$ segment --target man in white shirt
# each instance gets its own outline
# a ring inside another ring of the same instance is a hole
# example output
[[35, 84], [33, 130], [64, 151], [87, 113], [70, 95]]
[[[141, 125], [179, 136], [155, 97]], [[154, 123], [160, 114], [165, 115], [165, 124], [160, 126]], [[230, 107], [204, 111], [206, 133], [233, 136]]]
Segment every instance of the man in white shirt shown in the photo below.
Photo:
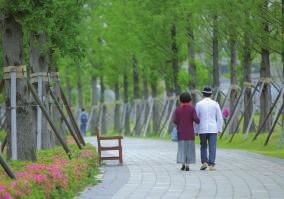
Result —
[[[200, 139], [201, 151], [201, 159], [202, 165], [200, 169], [205, 171], [209, 165], [209, 170], [213, 171], [215, 170], [216, 148], [217, 134], [222, 132], [223, 120], [221, 110], [219, 104], [215, 101], [211, 99], [212, 91], [211, 87], [205, 87], [202, 92], [204, 98], [196, 104], [196, 109], [197, 115], [200, 120], [200, 124], [196, 126], [196, 133], [199, 134]], [[207, 145], [209, 145], [209, 159], [208, 156], [207, 149]]]

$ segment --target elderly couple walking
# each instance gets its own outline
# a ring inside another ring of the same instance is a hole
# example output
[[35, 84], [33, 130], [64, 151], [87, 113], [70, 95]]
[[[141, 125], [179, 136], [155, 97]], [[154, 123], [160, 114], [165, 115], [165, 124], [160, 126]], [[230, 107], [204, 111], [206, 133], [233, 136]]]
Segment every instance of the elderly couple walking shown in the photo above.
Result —
[[[191, 95], [187, 92], [180, 94], [180, 105], [176, 109], [174, 115], [174, 122], [177, 126], [178, 138], [178, 144], [177, 163], [182, 164], [181, 170], [189, 171], [189, 164], [192, 164], [196, 162], [195, 145], [195, 136], [199, 135], [200, 141], [201, 163], [202, 163], [201, 170], [206, 170], [208, 167], [210, 171], [215, 171], [216, 148], [217, 134], [221, 132], [223, 124], [223, 119], [221, 111], [219, 104], [215, 101], [211, 99], [212, 91], [211, 87], [205, 87], [202, 92], [203, 94], [203, 99], [197, 103], [195, 109], [191, 103]], [[209, 156], [207, 155], [209, 150]]]

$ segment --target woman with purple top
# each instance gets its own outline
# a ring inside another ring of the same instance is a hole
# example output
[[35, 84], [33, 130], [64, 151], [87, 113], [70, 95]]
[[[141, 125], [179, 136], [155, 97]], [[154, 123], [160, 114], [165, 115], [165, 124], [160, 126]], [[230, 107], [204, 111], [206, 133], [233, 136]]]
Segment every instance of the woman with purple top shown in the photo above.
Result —
[[182, 165], [181, 170], [184, 170], [189, 171], [189, 164], [192, 164], [196, 162], [195, 145], [195, 134], [193, 125], [195, 121], [195, 123], [199, 124], [200, 120], [197, 116], [195, 109], [191, 104], [191, 95], [187, 92], [180, 94], [180, 100], [181, 104], [176, 109], [174, 115], [174, 123], [175, 123], [177, 127], [178, 137], [178, 144], [177, 163], [183, 164]]

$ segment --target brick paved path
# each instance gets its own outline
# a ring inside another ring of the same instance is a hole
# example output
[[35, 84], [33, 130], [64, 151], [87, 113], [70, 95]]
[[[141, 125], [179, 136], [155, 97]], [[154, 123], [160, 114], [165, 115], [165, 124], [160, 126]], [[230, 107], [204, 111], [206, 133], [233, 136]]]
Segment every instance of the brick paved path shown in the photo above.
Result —
[[[115, 162], [108, 162], [102, 167], [103, 173], [103, 183], [88, 189], [79, 196], [78, 199], [145, 199], [157, 199], [161, 198], [166, 199], [189, 199], [193, 198], [208, 199], [214, 198], [223, 199], [228, 199], [232, 198], [239, 199], [245, 198], [266, 199], [270, 198], [279, 199], [284, 199], [284, 160], [273, 158], [267, 158], [263, 156], [242, 152], [235, 150], [224, 150], [218, 149], [217, 154], [217, 171], [199, 171], [200, 163], [191, 166], [191, 172], [180, 171], [179, 167], [176, 163], [176, 152], [177, 148], [176, 143], [157, 140], [143, 139], [132, 139], [126, 138], [123, 143], [124, 147], [124, 166], [117, 166]], [[95, 138], [87, 138], [87, 141], [95, 145], [96, 141]], [[199, 162], [199, 146], [197, 146], [197, 159]]]

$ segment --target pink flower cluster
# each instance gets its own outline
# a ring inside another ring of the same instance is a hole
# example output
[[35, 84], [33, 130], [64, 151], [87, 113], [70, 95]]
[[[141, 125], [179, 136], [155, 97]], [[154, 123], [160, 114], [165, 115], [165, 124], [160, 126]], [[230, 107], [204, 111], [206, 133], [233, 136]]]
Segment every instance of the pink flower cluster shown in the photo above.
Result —
[[95, 152], [91, 150], [83, 150], [81, 153], [81, 155], [82, 157], [95, 158]]
[[15, 174], [17, 179], [16, 181], [11, 181], [1, 182], [1, 173], [0, 176], [0, 199], [7, 199], [20, 198], [25, 195], [26, 196], [32, 193], [32, 189], [34, 185], [41, 187], [45, 194], [46, 198], [50, 198], [51, 190], [61, 189], [65, 190], [68, 189], [68, 180], [69, 176], [67, 170], [68, 170], [70, 175], [74, 174], [77, 179], [81, 178], [82, 170], [87, 168], [89, 165], [82, 159], [79, 157], [86, 157], [92, 159], [95, 157], [95, 153], [91, 150], [82, 150], [80, 156], [76, 159], [70, 161], [63, 159], [67, 157], [60, 154], [52, 156], [47, 158], [52, 159], [51, 163], [43, 163], [45, 162], [33, 163], [25, 166], [20, 170], [22, 171]]

